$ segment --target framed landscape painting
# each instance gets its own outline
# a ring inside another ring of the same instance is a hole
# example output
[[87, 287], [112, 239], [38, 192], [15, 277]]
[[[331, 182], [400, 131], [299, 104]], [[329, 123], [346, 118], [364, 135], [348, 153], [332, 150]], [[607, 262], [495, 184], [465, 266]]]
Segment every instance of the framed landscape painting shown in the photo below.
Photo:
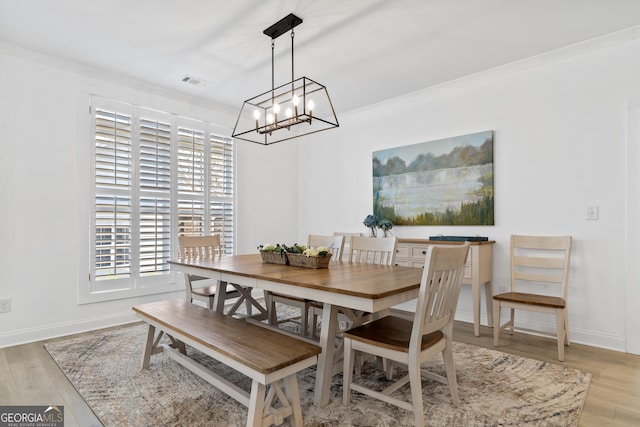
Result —
[[373, 152], [373, 213], [379, 219], [388, 219], [395, 225], [494, 225], [493, 158], [493, 130]]

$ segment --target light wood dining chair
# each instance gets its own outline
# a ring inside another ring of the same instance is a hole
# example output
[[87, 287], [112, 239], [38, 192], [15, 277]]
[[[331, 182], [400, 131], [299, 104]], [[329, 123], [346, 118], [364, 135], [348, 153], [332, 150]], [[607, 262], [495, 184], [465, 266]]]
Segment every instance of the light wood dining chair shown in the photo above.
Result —
[[350, 238], [353, 236], [361, 237], [363, 234], [359, 232], [334, 232], [333, 235], [336, 236], [343, 236], [345, 240], [344, 241], [343, 249], [341, 259], [344, 260], [347, 256], [350, 251], [349, 249], [350, 243]]
[[[397, 237], [376, 238], [357, 236], [351, 236], [350, 241], [348, 258], [348, 262], [355, 263], [368, 263], [384, 265], [393, 265], [395, 258], [397, 242]], [[371, 314], [365, 312], [352, 310], [340, 309], [339, 312], [347, 318], [347, 328], [362, 323]]]
[[341, 235], [328, 236], [322, 235], [317, 235], [309, 234], [307, 242], [307, 247], [311, 248], [314, 247], [320, 247], [322, 246], [331, 248], [332, 254], [331, 262], [336, 262], [341, 260], [342, 255], [345, 242], [345, 237]]
[[[350, 236], [349, 251], [347, 262], [354, 263], [369, 263], [385, 265], [393, 265], [395, 257], [397, 242], [397, 237], [378, 238], [366, 237], [354, 235]], [[372, 314], [364, 311], [338, 307], [339, 330], [338, 335], [355, 325], [359, 325], [372, 319]], [[319, 333], [317, 328], [318, 324], [318, 316], [322, 315], [323, 307], [317, 303], [312, 303], [311, 310], [311, 317], [312, 337], [316, 337]], [[343, 354], [342, 346], [336, 351], [334, 363], [338, 363], [341, 359]], [[360, 363], [357, 364], [359, 369]]]
[[[343, 405], [349, 405], [351, 391], [353, 390], [413, 412], [416, 426], [424, 426], [424, 422], [421, 378], [423, 374], [427, 377], [449, 385], [452, 400], [456, 405], [459, 401], [453, 353], [453, 325], [462, 278], [464, 273], [469, 246], [467, 241], [464, 245], [444, 247], [432, 246], [428, 248], [414, 318], [410, 320], [393, 316], [387, 316], [344, 332]], [[393, 379], [394, 364], [407, 365], [408, 374], [381, 391], [374, 390], [357, 383], [353, 374], [356, 351], [374, 355], [385, 360], [387, 380]], [[421, 364], [435, 357], [440, 352], [444, 361], [446, 377], [421, 370]], [[409, 382], [411, 390], [411, 402], [392, 397], [391, 394]]]
[[[179, 236], [179, 259], [187, 261], [198, 260], [208, 260], [223, 257], [223, 250], [220, 235], [199, 236]], [[208, 308], [213, 310], [217, 284], [212, 285], [193, 287], [198, 281], [213, 280], [205, 277], [187, 274], [185, 272], [185, 279], [186, 301], [193, 302], [194, 299], [200, 300], [206, 303]], [[243, 300], [243, 295], [236, 289], [226, 291], [225, 299], [236, 299]], [[250, 313], [250, 304], [247, 303], [247, 309]]]
[[[560, 361], [564, 361], [564, 345], [570, 345], [568, 322], [567, 297], [572, 241], [572, 236], [534, 236], [512, 235], [510, 245], [511, 277], [510, 292], [493, 295], [494, 341], [494, 346], [498, 346], [500, 330], [505, 329], [513, 333], [516, 329], [531, 332], [530, 328], [515, 327], [515, 310], [523, 310], [555, 315], [556, 321], [556, 334], [551, 336], [557, 337], [558, 355]], [[502, 307], [510, 309], [510, 317], [508, 322], [500, 325], [500, 315]], [[535, 334], [552, 335], [544, 331], [534, 330]], [[555, 287], [557, 292], [552, 293]]]
[[[269, 323], [275, 326], [287, 322], [299, 322], [301, 335], [306, 336], [315, 336], [316, 327], [310, 328], [309, 325], [310, 320], [316, 320], [311, 315], [313, 301], [307, 299], [299, 298], [273, 293], [269, 293], [268, 298]], [[333, 236], [315, 235], [309, 234], [307, 241], [307, 248], [324, 246], [331, 248], [332, 253], [331, 262], [338, 262], [341, 258], [344, 245], [344, 236]], [[289, 317], [285, 318], [279, 317], [276, 304], [278, 303], [294, 307], [300, 310], [300, 317]]]

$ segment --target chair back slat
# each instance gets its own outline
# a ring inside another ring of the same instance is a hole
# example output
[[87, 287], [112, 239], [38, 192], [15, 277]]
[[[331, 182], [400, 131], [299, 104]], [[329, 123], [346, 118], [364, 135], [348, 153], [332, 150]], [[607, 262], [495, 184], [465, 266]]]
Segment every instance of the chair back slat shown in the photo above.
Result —
[[469, 242], [459, 246], [430, 246], [427, 251], [413, 326], [410, 345], [420, 348], [422, 336], [444, 328], [446, 333], [451, 333], [461, 285], [466, 265], [466, 261], [469, 251]]
[[553, 257], [531, 256], [514, 255], [514, 260], [518, 266], [525, 267], [555, 268], [560, 269], [564, 268], [565, 262], [564, 257]]
[[565, 275], [536, 274], [519, 272], [514, 270], [513, 275], [514, 281], [522, 281], [543, 283], [547, 283], [562, 284]]
[[378, 238], [374, 238], [358, 236], [351, 236], [349, 247], [349, 262], [360, 263], [368, 263], [388, 265], [394, 264], [397, 241], [396, 237]]
[[512, 242], [515, 243], [515, 247], [523, 249], [531, 249], [552, 250], [564, 251], [570, 243], [570, 236], [539, 236], [517, 235], [512, 235]]

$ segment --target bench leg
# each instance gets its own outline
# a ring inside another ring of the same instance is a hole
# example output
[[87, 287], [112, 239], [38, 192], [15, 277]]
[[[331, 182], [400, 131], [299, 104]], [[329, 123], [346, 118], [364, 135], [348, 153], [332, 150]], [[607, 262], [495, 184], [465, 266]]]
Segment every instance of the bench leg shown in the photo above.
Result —
[[[150, 359], [152, 355], [163, 351], [160, 342], [162, 337], [165, 333], [161, 330], [159, 330], [156, 336], [156, 327], [150, 324], [149, 325], [142, 361], [142, 369], [147, 369], [150, 365]], [[170, 346], [175, 349], [178, 349], [182, 354], [186, 355], [186, 348], [185, 343], [168, 334], [166, 334], [172, 342]]]
[[155, 327], [153, 325], [149, 325], [144, 350], [142, 361], [142, 369], [146, 369], [149, 368], [151, 355], [152, 355], [154, 346], [155, 331]]
[[262, 426], [262, 422], [264, 409], [264, 404], [266, 392], [266, 386], [253, 379], [251, 390], [248, 410], [247, 427], [257, 427]]
[[301, 407], [301, 403], [299, 393], [296, 374], [292, 374], [285, 378], [284, 377], [285, 392], [293, 411], [292, 415], [294, 419], [290, 420], [292, 426], [297, 427], [303, 427], [303, 419]]

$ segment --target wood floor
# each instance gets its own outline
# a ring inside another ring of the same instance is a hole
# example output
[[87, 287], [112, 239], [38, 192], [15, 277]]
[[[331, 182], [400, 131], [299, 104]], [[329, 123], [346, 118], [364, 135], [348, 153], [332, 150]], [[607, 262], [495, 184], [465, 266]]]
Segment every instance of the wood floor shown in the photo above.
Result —
[[[640, 426], [640, 356], [610, 351], [572, 343], [565, 353], [565, 366], [590, 372], [593, 377], [579, 425], [584, 427], [623, 426]], [[24, 345], [0, 349], [0, 405], [63, 405], [65, 412], [65, 427], [101, 426], [99, 421], [43, 348], [42, 343], [33, 343]], [[512, 335], [502, 334], [499, 350], [557, 364], [557, 348], [555, 342], [546, 338], [518, 334]], [[472, 324], [456, 322], [454, 336], [456, 341], [492, 348], [492, 330], [482, 326], [480, 337], [474, 337]]]

